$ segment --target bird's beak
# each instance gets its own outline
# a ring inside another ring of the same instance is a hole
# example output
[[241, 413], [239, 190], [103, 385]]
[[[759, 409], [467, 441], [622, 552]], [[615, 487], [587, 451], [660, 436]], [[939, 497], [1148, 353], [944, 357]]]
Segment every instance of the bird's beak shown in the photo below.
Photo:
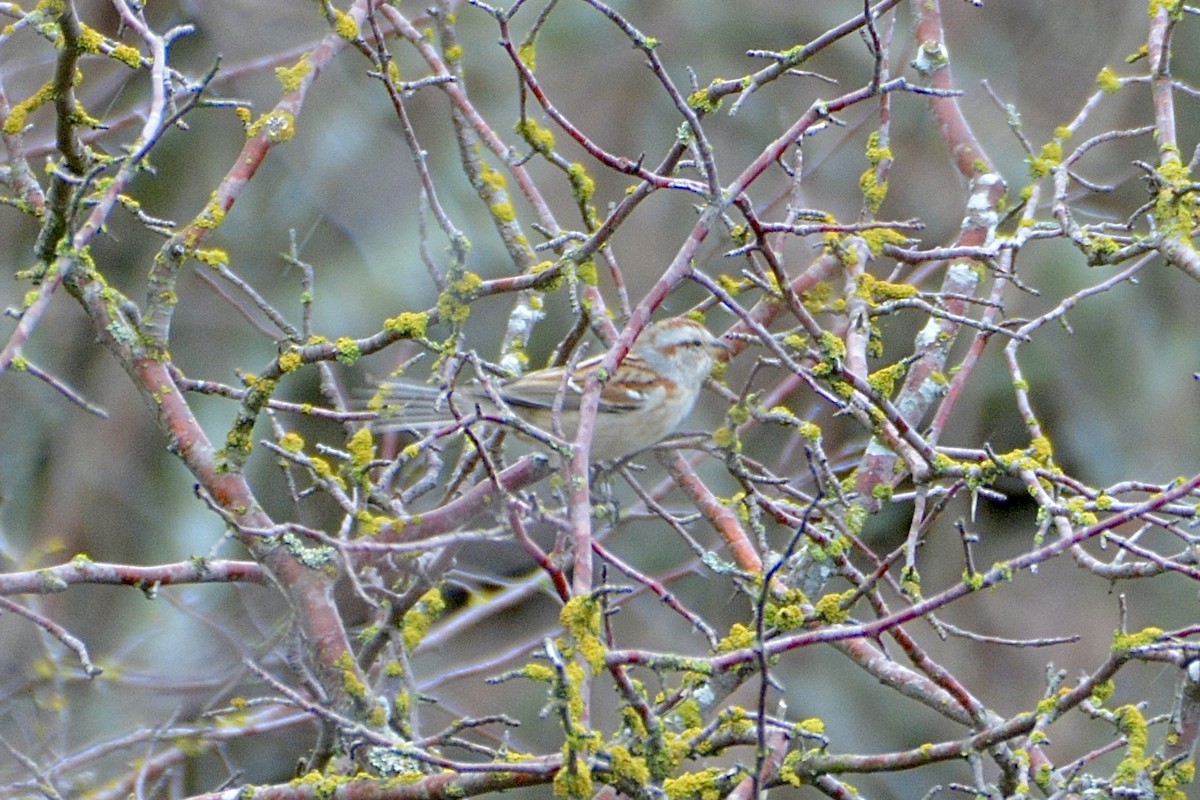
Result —
[[713, 356], [716, 360], [723, 362], [729, 361], [733, 354], [733, 350], [730, 343], [721, 338], [716, 338], [710, 348]]

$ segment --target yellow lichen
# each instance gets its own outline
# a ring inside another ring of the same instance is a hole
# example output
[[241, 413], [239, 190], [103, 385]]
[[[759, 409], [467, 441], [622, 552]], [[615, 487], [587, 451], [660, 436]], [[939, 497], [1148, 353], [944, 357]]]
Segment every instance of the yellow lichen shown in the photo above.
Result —
[[1118, 632], [1114, 636], [1111, 648], [1113, 652], [1123, 652], [1147, 646], [1156, 642], [1163, 636], [1164, 631], [1160, 628], [1151, 626], [1137, 632], [1127, 634]]
[[1115, 692], [1115, 683], [1110, 679], [1094, 686], [1090, 698], [1092, 702], [1098, 705], [1103, 705]]
[[860, 174], [859, 186], [863, 196], [865, 208], [872, 214], [877, 213], [887, 195], [888, 189], [888, 181], [878, 181], [876, 167], [869, 167]]
[[852, 589], [842, 593], [832, 593], [822, 596], [814, 605], [815, 614], [827, 622], [836, 624], [846, 621], [849, 617], [849, 608], [842, 605], [848, 602], [856, 595], [856, 590]]
[[530, 41], [524, 43], [518, 47], [518, 56], [521, 60], [531, 72], [536, 71], [537, 53], [536, 43]]
[[124, 64], [132, 69], [136, 69], [140, 67], [142, 62], [142, 57], [140, 52], [133, 46], [122, 44], [118, 44], [113, 47], [110, 55], [113, 59]]
[[723, 82], [724, 78], [715, 78], [709, 86], [696, 91], [689, 95], [687, 99], [687, 103], [692, 109], [706, 113], [715, 113], [719, 108], [722, 100], [721, 96], [713, 97], [711, 93], [718, 83]]
[[734, 623], [730, 628], [729, 635], [720, 639], [718, 643], [718, 652], [726, 652], [751, 647], [755, 640], [755, 630], [741, 623]]
[[4, 122], [2, 129], [5, 135], [16, 135], [22, 132], [26, 126], [29, 114], [46, 103], [54, 100], [57, 96], [57, 90], [54, 82], [47, 82], [28, 98], [12, 106], [9, 116]]
[[593, 795], [593, 780], [590, 766], [586, 760], [573, 753], [565, 755], [564, 763], [555, 776], [553, 782], [553, 790], [555, 797], [562, 798], [566, 800], [583, 800]]
[[505, 201], [491, 204], [489, 208], [494, 218], [498, 221], [505, 224], [513, 222], [516, 218], [516, 214], [515, 210], [510, 202]]
[[785, 632], [798, 628], [803, 622], [805, 618], [803, 611], [798, 605], [789, 605], [777, 606], [769, 603], [764, 613], [764, 617], [767, 623], [779, 631]]
[[385, 320], [383, 329], [406, 338], [422, 338], [426, 335], [429, 318], [426, 312], [402, 312], [396, 316]]
[[749, 282], [743, 278], [736, 277], [727, 273], [721, 273], [716, 279], [719, 286], [726, 292], [732, 296], [735, 296], [748, 286]]
[[822, 719], [814, 717], [797, 722], [795, 726], [800, 732], [812, 735], [824, 735], [825, 729], [825, 725]]
[[524, 676], [532, 680], [548, 683], [553, 681], [555, 674], [552, 668], [542, 664], [537, 664], [531, 663], [525, 665], [520, 671]]
[[353, 434], [347, 443], [347, 450], [351, 456], [349, 467], [352, 473], [361, 474], [375, 458], [376, 453], [373, 435], [369, 427], [364, 426]]
[[299, 88], [303, 79], [312, 72], [312, 67], [308, 59], [307, 52], [292, 67], [279, 67], [275, 68], [275, 74], [284, 92], [289, 93], [293, 92]]
[[598, 271], [595, 261], [590, 258], [576, 264], [575, 271], [576, 277], [582, 282], [591, 285], [596, 285], [598, 281]]
[[302, 451], [305, 441], [300, 435], [294, 432], [287, 432], [279, 440], [278, 445], [286, 451], [294, 454]]
[[1052, 458], [1053, 454], [1053, 447], [1049, 438], [1043, 435], [1035, 437], [1031, 440], [1030, 445], [1031, 456], [1040, 463], [1044, 465], [1048, 464]]
[[272, 143], [282, 143], [290, 140], [295, 135], [295, 119], [291, 113], [282, 111], [275, 111], [264, 115], [250, 125], [247, 131], [248, 137], [253, 138], [262, 133], [267, 140]]
[[[355, 520], [358, 525], [358, 531], [361, 536], [377, 536], [385, 527], [395, 525], [399, 521], [386, 515], [376, 514], [370, 512], [366, 510], [361, 510], [355, 513]], [[402, 525], [397, 525], [397, 527], [402, 527]]]
[[226, 266], [229, 264], [229, 257], [226, 250], [213, 248], [215, 249], [200, 249], [193, 252], [193, 257], [197, 260], [211, 267]]
[[1119, 729], [1126, 739], [1127, 748], [1125, 756], [1114, 771], [1114, 784], [1134, 784], [1149, 768], [1151, 760], [1145, 753], [1148, 742], [1148, 724], [1142, 712], [1135, 705], [1125, 705], [1115, 710]]
[[92, 54], [98, 54], [102, 52], [102, 46], [104, 43], [104, 37], [92, 27], [86, 25], [82, 25], [78, 40], [78, 46], [81, 51]]
[[619, 745], [611, 745], [606, 751], [610, 760], [613, 775], [638, 785], [646, 785], [650, 779], [650, 771], [645, 759], [633, 756], [627, 748]]
[[436, 305], [439, 315], [442, 319], [455, 324], [460, 324], [466, 321], [470, 314], [470, 301], [474, 299], [482, 283], [482, 279], [472, 272], [464, 271], [459, 276], [448, 281], [445, 289], [439, 296]]
[[543, 155], [548, 155], [554, 150], [555, 140], [553, 132], [541, 126], [535, 121], [528, 117], [524, 117], [515, 124], [515, 129], [534, 150]]
[[346, 694], [355, 699], [361, 701], [366, 699], [367, 695], [367, 688], [365, 684], [357, 674], [352, 670], [348, 668], [343, 670], [342, 677], [342, 687]]
[[906, 362], [900, 361], [871, 373], [868, 377], [868, 382], [871, 387], [882, 396], [886, 398], [892, 395], [897, 380], [903, 377], [907, 369]]
[[278, 362], [281, 372], [285, 373], [289, 373], [297, 369], [303, 365], [303, 359], [298, 351], [291, 349], [279, 356]]
[[962, 578], [965, 585], [974, 592], [983, 587], [985, 580], [984, 575], [981, 573], [964, 570], [962, 574]]
[[403, 640], [406, 648], [410, 651], [414, 649], [425, 636], [433, 622], [445, 609], [445, 601], [439, 589], [435, 587], [425, 593], [416, 604], [403, 615], [401, 626]]
[[740, 442], [733, 429], [727, 426], [722, 426], [715, 430], [712, 435], [713, 442], [717, 447], [736, 452], [740, 450]]
[[[542, 291], [547, 292], [555, 292], [563, 286], [564, 282], [564, 276], [561, 270], [554, 277], [549, 279], [544, 282], [539, 282], [538, 288]], [[555, 262], [546, 260], [533, 265], [526, 270], [527, 274], [534, 275], [543, 273], [551, 269], [555, 266]]]
[[1109, 65], [1101, 69], [1096, 78], [1096, 83], [1100, 90], [1107, 94], [1112, 94], [1118, 91], [1121, 87], [1121, 81], [1115, 71]]
[[358, 25], [350, 14], [335, 8], [334, 13], [334, 25], [336, 33], [342, 38], [348, 41], [352, 41], [358, 37], [359, 33]]
[[1058, 141], [1052, 141], [1044, 144], [1039, 156], [1029, 158], [1030, 174], [1035, 180], [1045, 177], [1056, 167], [1061, 163], [1062, 155], [1062, 144]]
[[669, 800], [718, 800], [723, 796], [720, 779], [725, 772], [725, 768], [717, 767], [710, 767], [697, 772], [687, 773], [663, 781], [663, 788]]
[[480, 177], [485, 186], [489, 187], [493, 191], [501, 191], [505, 189], [506, 185], [506, 178], [504, 174], [483, 162], [480, 169]]
[[[865, 272], [859, 279], [856, 294], [874, 303], [883, 302], [890, 300], [911, 298], [919, 294], [919, 290], [911, 284], [891, 282], [879, 279]], [[886, 240], [891, 237], [881, 237], [880, 242]], [[881, 229], [878, 233], [885, 233]]]
[[587, 204], [595, 193], [595, 181], [587, 172], [586, 168], [580, 162], [573, 162], [568, 168], [568, 177], [570, 181], [575, 199], [581, 204]]
[[361, 356], [361, 351], [357, 343], [351, 337], [339, 337], [334, 344], [336, 349], [336, 357], [338, 361], [348, 366], [353, 365]]
[[593, 596], [585, 595], [573, 598], [565, 604], [560, 612], [560, 623], [573, 639], [580, 653], [587, 661], [593, 672], [598, 674], [603, 671], [606, 649], [599, 637], [602, 620], [601, 614], [602, 610], [600, 602]]

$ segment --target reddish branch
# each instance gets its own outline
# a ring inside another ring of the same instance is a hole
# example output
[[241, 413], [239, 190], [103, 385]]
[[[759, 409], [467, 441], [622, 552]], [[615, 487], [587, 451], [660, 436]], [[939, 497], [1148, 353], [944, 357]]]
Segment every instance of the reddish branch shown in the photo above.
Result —
[[234, 582], [263, 583], [265, 576], [261, 566], [254, 562], [198, 559], [170, 564], [146, 566], [93, 562], [85, 559], [77, 559], [64, 564], [30, 571], [0, 574], [0, 595], [27, 594], [46, 594], [65, 590], [74, 584], [100, 584], [132, 586], [151, 593], [159, 587], [185, 584]]

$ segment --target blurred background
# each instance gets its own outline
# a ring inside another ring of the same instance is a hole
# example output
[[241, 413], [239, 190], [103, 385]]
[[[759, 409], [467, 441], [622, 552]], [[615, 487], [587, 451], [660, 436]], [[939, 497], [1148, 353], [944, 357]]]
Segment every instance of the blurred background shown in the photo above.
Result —
[[[245, 557], [201, 502], [130, 381], [92, 334], [78, 306], [62, 291], [23, 353], [109, 413], [98, 420], [27, 374], [0, 375], [0, 543], [9, 571], [58, 564], [81, 552], [99, 561], [151, 564], [210, 554]], [[294, 321], [300, 318], [301, 273], [282, 258], [295, 238], [300, 258], [315, 268], [313, 328], [330, 339], [376, 332], [388, 316], [431, 307], [438, 294], [420, 261], [421, 214], [417, 176], [387, 98], [365, 59], [348, 48], [310, 89], [292, 141], [275, 148], [208, 245], [226, 249], [233, 269]], [[20, 749], [48, 743], [63, 753], [130, 728], [167, 723], [223, 702], [243, 678], [242, 655], [269, 653], [279, 642], [285, 610], [270, 587], [221, 585], [165, 589], [153, 600], [124, 588], [80, 587], [31, 602], [84, 640], [106, 675], [90, 683], [25, 620], [0, 615], [0, 735]], [[1129, 284], [1080, 304], [1063, 327], [1044, 331], [1020, 352], [1035, 404], [1065, 471], [1097, 487], [1123, 480], [1162, 482], [1197, 470], [1198, 285], [1157, 263]], [[983, 82], [1016, 113], [1036, 150], [1079, 113], [1106, 64], [1123, 76], [1146, 71], [1125, 59], [1146, 44], [1146, 4], [1117, 0], [993, 0], [982, 7], [943, 1], [953, 71], [969, 121], [1015, 195], [1028, 181], [1026, 154]], [[1036, 705], [1049, 664], [1074, 677], [1100, 663], [1118, 618], [1118, 594], [1130, 591], [1129, 628], [1179, 626], [1195, 619], [1196, 587], [1171, 578], [1136, 587], [1103, 585], [1062, 558], [994, 596], [970, 598], [947, 611], [948, 621], [992, 636], [1083, 636], [1080, 643], [1038, 651], [959, 641], [945, 647], [919, 622], [911, 631], [996, 712], [1009, 715]], [[622, 33], [585, 3], [559, 3], [538, 39], [537, 75], [555, 105], [607, 151], [654, 164], [671, 145], [680, 121], [666, 94]], [[781, 51], [804, 43], [861, 11], [859, 2], [614, 2], [612, 6], [661, 44], [658, 53], [678, 87], [741, 76], [767, 65], [747, 50]], [[210, 95], [246, 101], [258, 117], [280, 97], [274, 67], [291, 65], [329, 30], [312, 3], [151, 2], [145, 12], [156, 30], [187, 23], [196, 29], [171, 47], [172, 66], [194, 77], [221, 63]], [[921, 706], [881, 701], [876, 683], [830, 649], [808, 648], [780, 661], [790, 718], [822, 716], [835, 751], [892, 751], [963, 734]], [[523, 661], [557, 617], [557, 603], [536, 593], [503, 616], [441, 638], [418, 655], [415, 668], [444, 706], [428, 714], [484, 713], [497, 696], [481, 679]], [[866, 83], [873, 65], [861, 38], [851, 35], [803, 66], [839, 82], [791, 76], [755, 94], [731, 117], [729, 100], [705, 121], [725, 184], [813, 102]], [[880, 218], [923, 221], [922, 247], [952, 242], [963, 216], [965, 192], [921, 96], [898, 94], [892, 98], [894, 168]], [[149, 214], [183, 224], [198, 214], [245, 141], [232, 109], [203, 109], [167, 134], [131, 191]], [[277, 347], [198, 276], [184, 275], [171, 345], [176, 364], [191, 377], [237, 385], [239, 372], [259, 372]], [[468, 268], [489, 279], [515, 270], [463, 174], [442, 93], [427, 88], [409, 98], [409, 109], [448, 213], [472, 241]], [[877, 124], [876, 106], [864, 104], [804, 143], [803, 205], [851, 222], [858, 216], [866, 139]], [[661, 526], [623, 527], [608, 544], [649, 575], [675, 575], [671, 588], [718, 628], [748, 617], [745, 600], [691, 565], [691, 553]], [[695, 196], [659, 191], [622, 225], [611, 246], [636, 301], [670, 262], [696, 221]], [[489, 14], [465, 3], [456, 9], [469, 94], [496, 131], [515, 146], [519, 87]], [[1005, 450], [1027, 444], [998, 345], [991, 346], [942, 444]], [[1134, 160], [1156, 162], [1153, 140], [1145, 136], [1097, 147], [1078, 167], [1083, 176], [1115, 191], [1078, 201], [1083, 221], [1123, 220], [1148, 197]], [[1021, 280], [1041, 295], [1013, 289], [1006, 299], [1009, 317], [1033, 316], [1107, 275], [1061, 242], [1026, 247], [1017, 263]], [[91, 114], [117, 124], [97, 145], [114, 152], [136, 132], [148, 80], [104, 58], [85, 59], [79, 94]], [[140, 304], [159, 238], [119, 211], [93, 253], [107, 279]], [[615, 622], [623, 646], [703, 653], [704, 642], [644, 593], [627, 602]], [[1035, 508], [1016, 484], [1009, 502], [979, 504], [977, 563], [986, 565], [1030, 546]], [[33, 93], [52, 73], [54, 48], [27, 30], [0, 41], [0, 80], [11, 105]], [[0, 308], [18, 308], [29, 285], [10, 276], [32, 265], [37, 225], [13, 207], [0, 207]], [[971, 514], [966, 502], [930, 535], [921, 563], [927, 594], [959, 579], [962, 550], [950, 523]], [[1073, 140], [1153, 121], [1145, 84], [1105, 97]], [[506, 685], [504, 702], [528, 704], [513, 715], [533, 722], [509, 735], [519, 749], [554, 750], [559, 736], [553, 721], [534, 719], [545, 698], [542, 687]], [[873, 798], [914, 798], [936, 781], [962, 780], [958, 764], [852, 780]], [[252, 457], [252, 476], [267, 511], [317, 524], [326, 521], [293, 505], [272, 455]], [[509, 545], [477, 545], [464, 552], [463, 567], [502, 582], [520, 580], [533, 566]], [[236, 752], [251, 781], [287, 778], [295, 731]], [[512, 299], [500, 297], [474, 304], [466, 343], [492, 359]], [[1153, 667], [1131, 667], [1117, 687], [1168, 708], [1175, 676]], [[568, 298], [553, 294], [530, 351], [538, 365], [572, 324]], [[594, 202], [602, 213], [631, 185], [628, 177], [603, 171], [557, 130], [561, 154], [585, 163], [598, 184]], [[568, 185], [536, 158], [528, 165], [564, 225], [579, 228]], [[1110, 739], [1108, 728], [1076, 718], [1050, 749], [1068, 759]], [[865, 534], [881, 553], [902, 542], [911, 508], [900, 507], [872, 518]], [[902, 3], [894, 19], [893, 70], [914, 79], [911, 7]], [[31, 116], [25, 147], [35, 168], [53, 154], [52, 114], [45, 107]], [[214, 441], [222, 441], [237, 409], [232, 402], [195, 396], [193, 404]], [[766, 217], [779, 217], [791, 183], [778, 168], [755, 185], [754, 199]], [[349, 388], [391, 371], [404, 353], [389, 351], [338, 372]], [[924, 319], [915, 314], [886, 322], [887, 356], [903, 357]], [[741, 266], [724, 258], [732, 242], [713, 235], [696, 265], [713, 276]], [[1185, 162], [1196, 145], [1197, 102], [1180, 95], [1177, 122]], [[106, 2], [80, 2], [80, 18], [106, 35], [117, 36], [118, 18]], [[315, 370], [302, 370], [282, 382], [281, 399], [318, 401]], [[515, 660], [478, 674], [452, 674], [453, 669], [513, 645]], [[311, 441], [345, 442], [340, 426], [285, 419]], [[825, 443], [832, 455], [852, 458], [866, 442], [860, 431], [830, 422], [848, 438]], [[688, 427], [708, 431], [722, 424], [722, 405], [708, 397]], [[410, 47], [398, 43], [392, 50], [408, 81], [428, 74]], [[819, 252], [820, 242], [794, 240], [785, 255], [797, 271]], [[39, 728], [53, 703], [65, 703], [71, 724], [51, 736]], [[1175, 53], [1194, 54], [1200, 42], [1190, 18], [1177, 31]], [[666, 313], [683, 312], [703, 296], [687, 286], [667, 301]], [[1194, 86], [1200, 62], [1179, 56], [1174, 77]], [[428, 220], [433, 258], [448, 263], [445, 244]], [[800, 396], [793, 406], [820, 419], [831, 410]], [[538, 11], [530, 6], [513, 20], [522, 33]], [[773, 441], [749, 438], [746, 448], [769, 453]], [[895, 266], [883, 259], [869, 270], [885, 277]], [[535, 217], [513, 197], [523, 223]], [[712, 472], [715, 491], [733, 488]], [[715, 549], [715, 533], [696, 532]], [[731, 320], [714, 311], [714, 328]]]

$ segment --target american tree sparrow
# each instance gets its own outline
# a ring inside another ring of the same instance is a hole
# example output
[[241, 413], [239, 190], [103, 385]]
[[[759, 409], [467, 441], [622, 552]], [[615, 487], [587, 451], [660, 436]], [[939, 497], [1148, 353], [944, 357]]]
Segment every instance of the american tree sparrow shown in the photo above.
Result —
[[[728, 358], [728, 347], [697, 321], [678, 316], [647, 326], [603, 389], [592, 435], [591, 455], [592, 461], [614, 460], [646, 448], [670, 434], [691, 411], [715, 362]], [[579, 362], [570, 374], [562, 367], [534, 371], [495, 387], [496, 395], [518, 418], [544, 431], [552, 431], [556, 405], [563, 436], [572, 441], [577, 431], [580, 400], [588, 374], [598, 368], [602, 355]], [[382, 387], [385, 403], [378, 429], [421, 430], [444, 425], [456, 419], [452, 406], [465, 416], [477, 407], [487, 415], [499, 411], [489, 392], [478, 383], [448, 391], [431, 386], [392, 381]]]

